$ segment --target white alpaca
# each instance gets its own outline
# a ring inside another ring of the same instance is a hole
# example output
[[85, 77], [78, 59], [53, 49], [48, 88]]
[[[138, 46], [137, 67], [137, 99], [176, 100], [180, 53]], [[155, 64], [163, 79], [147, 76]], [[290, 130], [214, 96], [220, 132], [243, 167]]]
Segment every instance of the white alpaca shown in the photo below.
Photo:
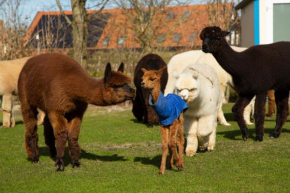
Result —
[[[234, 87], [233, 83], [232, 78], [218, 63], [212, 55], [213, 54], [207, 54], [203, 52], [200, 50], [192, 50], [194, 51], [189, 51], [178, 54], [172, 57], [167, 66], [168, 68], [168, 80], [165, 91], [165, 95], [169, 94], [170, 93], [174, 93], [175, 81], [176, 83], [177, 78], [184, 69], [189, 65], [194, 63], [197, 64], [206, 64], [212, 67], [216, 72], [219, 78], [223, 100], [224, 100], [226, 87], [229, 85], [229, 86]], [[222, 108], [218, 108], [218, 119], [219, 123], [223, 125], [228, 126], [230, 125], [226, 120], [223, 113]], [[242, 51], [246, 49], [247, 48], [233, 47], [235, 46], [231, 47], [236, 51]], [[249, 107], [245, 109], [245, 115], [250, 115], [251, 108]], [[245, 117], [246, 123], [247, 124], [252, 124], [250, 121], [250, 117]]]
[[214, 69], [206, 64], [202, 65], [198, 64], [191, 64], [182, 72], [176, 82], [176, 90], [178, 95], [184, 100], [185, 100], [189, 107], [187, 111], [184, 115], [184, 128], [187, 139], [186, 156], [192, 156], [196, 154], [197, 149], [204, 150], [208, 149], [210, 151], [214, 150], [216, 138], [217, 116], [218, 109], [221, 108], [222, 100], [221, 85], [220, 87], [219, 79]]
[[[30, 57], [27, 57], [19, 59], [4, 61], [0, 61], [0, 97], [2, 94], [2, 99], [3, 121], [3, 126], [1, 127], [14, 127], [15, 125], [15, 121], [13, 113], [14, 99], [13, 99], [17, 94], [17, 90], [18, 78], [23, 66]], [[44, 113], [41, 113], [41, 115], [39, 119], [39, 123], [41, 122], [44, 117]]]

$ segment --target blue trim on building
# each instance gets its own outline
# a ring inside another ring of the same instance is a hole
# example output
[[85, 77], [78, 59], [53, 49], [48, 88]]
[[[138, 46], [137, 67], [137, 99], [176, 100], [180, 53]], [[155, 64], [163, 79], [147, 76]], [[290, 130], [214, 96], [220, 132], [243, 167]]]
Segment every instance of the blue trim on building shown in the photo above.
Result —
[[259, 0], [254, 0], [254, 45], [259, 45], [260, 43], [260, 37], [259, 30], [260, 32], [259, 25]]

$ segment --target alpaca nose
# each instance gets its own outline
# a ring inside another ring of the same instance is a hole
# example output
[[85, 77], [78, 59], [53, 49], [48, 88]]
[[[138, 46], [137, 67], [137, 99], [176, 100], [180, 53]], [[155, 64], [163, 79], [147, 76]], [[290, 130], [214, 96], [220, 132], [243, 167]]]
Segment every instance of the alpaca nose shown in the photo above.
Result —
[[144, 87], [145, 84], [142, 80], [141, 85], [141, 87]]
[[181, 94], [181, 97], [184, 101], [186, 99], [186, 95], [185, 94]]
[[205, 52], [208, 51], [208, 45], [207, 44], [203, 44], [202, 46], [202, 50]]

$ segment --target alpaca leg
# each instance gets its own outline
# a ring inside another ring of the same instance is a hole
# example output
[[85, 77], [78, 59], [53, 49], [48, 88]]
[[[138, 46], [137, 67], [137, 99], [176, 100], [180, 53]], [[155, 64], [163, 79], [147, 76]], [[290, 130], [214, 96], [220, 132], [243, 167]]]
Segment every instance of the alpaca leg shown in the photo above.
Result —
[[50, 151], [50, 155], [51, 157], [55, 157], [56, 155], [55, 139], [54, 135], [53, 128], [48, 118], [48, 116], [45, 116], [44, 119], [43, 123], [44, 127], [44, 130], [45, 144], [49, 147]]
[[[199, 118], [198, 125], [197, 134], [199, 141], [199, 147], [201, 151], [202, 151], [206, 150], [209, 146], [209, 142], [210, 136], [215, 130], [216, 124], [216, 114], [211, 115], [205, 116]], [[213, 150], [214, 149], [215, 141], [211, 146], [210, 148]], [[211, 137], [215, 137], [215, 133], [214, 136]]]
[[274, 131], [270, 136], [276, 138], [280, 136], [281, 132], [283, 126], [286, 121], [287, 117], [289, 113], [288, 101], [289, 95], [289, 91], [275, 91], [275, 97], [277, 109], [276, 125]]
[[267, 117], [271, 117], [275, 112], [275, 97], [274, 90], [269, 90], [268, 93], [268, 112]]
[[245, 123], [248, 125], [253, 125], [253, 124], [250, 119], [251, 115], [251, 109], [252, 111], [251, 103], [245, 107], [243, 116], [244, 116]]
[[[169, 129], [170, 129], [169, 137], [170, 137], [169, 143], [169, 147], [171, 154], [171, 164], [170, 166], [172, 170], [174, 164], [173, 163], [173, 156], [175, 161], [175, 162], [178, 166], [179, 164], [179, 157], [177, 153], [176, 144], [177, 146], [176, 141], [177, 143], [176, 139], [177, 131], [178, 127], [177, 129], [176, 125], [177, 127], [176, 123], [174, 124], [172, 124]], [[178, 122], [177, 118], [175, 121], [176, 122]]]
[[38, 109], [38, 117], [37, 115], [38, 118], [37, 125], [41, 125], [42, 124], [44, 120], [45, 114], [42, 110]]
[[143, 115], [144, 109], [141, 98], [139, 97], [141, 96], [139, 92], [137, 90], [136, 95], [136, 96], [133, 102], [133, 105], [132, 110], [133, 114], [136, 118], [138, 122], [141, 122], [143, 119]]
[[217, 117], [220, 124], [225, 126], [229, 126], [232, 124], [229, 124], [226, 120], [224, 116], [224, 113], [222, 109], [222, 104], [224, 103], [220, 102], [218, 109], [218, 116]]
[[37, 110], [30, 107], [29, 108], [25, 108], [26, 104], [22, 104], [22, 114], [23, 120], [25, 124], [25, 145], [27, 153], [27, 155], [31, 158], [33, 163], [37, 163], [39, 160], [39, 152], [38, 143], [37, 124]]
[[255, 108], [254, 116], [256, 129], [256, 136], [255, 140], [258, 141], [263, 141], [264, 129], [265, 111], [265, 104], [266, 100], [267, 92], [264, 93], [256, 95]]
[[148, 128], [149, 127], [153, 127], [154, 121], [154, 117], [156, 117], [156, 114], [154, 110], [149, 104], [149, 97], [150, 91], [144, 89], [143, 92], [144, 103], [145, 105], [144, 118], [143, 123], [147, 123]]
[[197, 119], [190, 117], [186, 117], [184, 127], [185, 132], [187, 140], [187, 142], [186, 151], [185, 151], [187, 156], [194, 156], [196, 153], [198, 146], [197, 133], [197, 129], [198, 123]]
[[166, 159], [168, 152], [169, 136], [169, 131], [168, 127], [166, 127], [160, 126], [160, 130], [162, 138], [162, 157], [161, 164], [159, 172], [159, 174], [164, 174], [165, 169], [166, 165]]
[[58, 171], [60, 171], [64, 170], [64, 164], [63, 159], [62, 159], [64, 155], [65, 147], [67, 140], [68, 136], [67, 125], [67, 121], [63, 116], [63, 115], [57, 112], [53, 111], [54, 112], [48, 112], [48, 115], [50, 122], [52, 125], [54, 132], [55, 140], [56, 152], [57, 152], [55, 165]]
[[72, 167], [80, 167], [79, 157], [80, 157], [81, 152], [81, 148], [78, 142], [78, 138], [80, 131], [83, 115], [86, 109], [86, 105], [85, 108], [81, 109], [79, 109], [75, 112], [79, 113], [74, 115], [72, 114], [67, 117], [69, 121], [68, 126], [68, 138], [69, 152], [71, 157]]
[[208, 152], [209, 151], [213, 151], [215, 147], [216, 141], [216, 129], [217, 125], [215, 122], [212, 133], [209, 135]]
[[[15, 121], [12, 113], [12, 94], [7, 94], [3, 95], [2, 103], [3, 115], [3, 126], [1, 127], [12, 127], [12, 125], [15, 125]], [[14, 124], [13, 122], [14, 120]]]
[[244, 109], [250, 102], [253, 97], [254, 96], [249, 96], [245, 97], [239, 96], [235, 104], [232, 108], [232, 112], [234, 113], [235, 120], [236, 120], [239, 126], [242, 133], [242, 136], [243, 140], [247, 140], [249, 134], [248, 132], [248, 128], [246, 126], [245, 121], [243, 116], [244, 110]]
[[183, 128], [184, 130], [183, 125], [184, 125], [183, 114], [181, 114], [179, 118], [179, 123], [177, 127], [178, 128], [177, 133], [177, 141], [179, 153], [179, 162], [180, 163], [176, 164], [176, 166], [179, 170], [183, 170], [184, 166], [184, 160], [183, 155], [184, 147], [184, 143]]

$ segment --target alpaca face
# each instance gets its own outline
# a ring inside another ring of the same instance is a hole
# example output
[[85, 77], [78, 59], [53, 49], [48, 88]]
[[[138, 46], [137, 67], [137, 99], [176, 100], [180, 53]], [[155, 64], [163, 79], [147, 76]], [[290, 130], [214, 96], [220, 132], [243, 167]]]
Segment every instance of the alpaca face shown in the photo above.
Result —
[[223, 38], [229, 34], [229, 32], [223, 31], [218, 27], [214, 26], [215, 27], [208, 27], [204, 28], [200, 35], [200, 37], [203, 42], [202, 47], [202, 51], [206, 53], [212, 53], [216, 52], [220, 50], [224, 41], [221, 40], [225, 39]]
[[179, 96], [187, 103], [196, 99], [199, 95], [200, 90], [199, 87], [199, 82], [197, 79], [197, 78], [196, 74], [190, 73], [183, 73], [179, 78], [176, 83], [176, 91]]
[[147, 70], [143, 68], [141, 69], [143, 72], [144, 73], [142, 78], [141, 87], [146, 88], [151, 90], [155, 88], [159, 88], [160, 90], [160, 81], [163, 71], [167, 68], [165, 67], [164, 67], [157, 71], [153, 70]]
[[131, 81], [131, 79], [127, 76], [122, 73], [124, 68], [122, 63], [119, 68], [118, 71], [111, 71], [111, 68], [109, 64], [106, 67], [104, 80], [105, 86], [103, 94], [104, 95], [103, 100], [108, 104], [115, 104], [123, 102], [127, 100], [132, 100], [135, 96], [135, 90], [131, 87], [129, 85]]

